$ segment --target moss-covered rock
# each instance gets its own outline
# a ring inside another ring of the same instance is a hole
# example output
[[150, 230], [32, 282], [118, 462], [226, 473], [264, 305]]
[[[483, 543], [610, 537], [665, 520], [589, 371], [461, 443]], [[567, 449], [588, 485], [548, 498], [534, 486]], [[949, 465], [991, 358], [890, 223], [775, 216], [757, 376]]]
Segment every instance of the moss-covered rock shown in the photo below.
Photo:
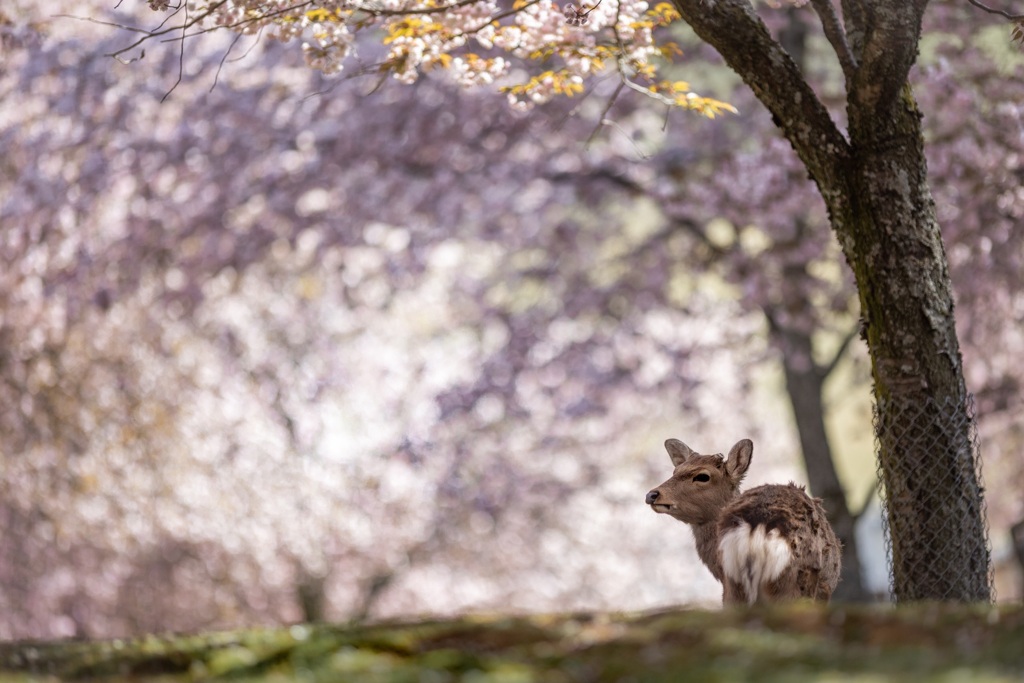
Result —
[[316, 625], [187, 636], [147, 637], [129, 640], [16, 643], [0, 645], [0, 683], [84, 679], [99, 681], [295, 681], [437, 682], [463, 681], [503, 683], [597, 681], [796, 681], [889, 681], [984, 682], [1024, 680], [1024, 608], [945, 605], [829, 607], [801, 603], [753, 610], [675, 611], [627, 615], [603, 614], [467, 617], [457, 619], [363, 625]]

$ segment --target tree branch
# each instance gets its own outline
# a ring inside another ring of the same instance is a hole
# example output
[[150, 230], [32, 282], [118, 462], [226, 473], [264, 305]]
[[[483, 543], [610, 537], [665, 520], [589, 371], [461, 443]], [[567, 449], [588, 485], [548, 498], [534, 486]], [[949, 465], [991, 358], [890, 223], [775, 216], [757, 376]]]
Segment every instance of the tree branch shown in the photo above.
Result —
[[923, 13], [929, 0], [900, 0], [863, 6], [866, 21], [863, 51], [849, 96], [851, 108], [851, 136], [859, 118], [869, 127], [877, 118], [889, 119], [888, 113], [897, 103], [901, 92], [907, 82], [909, 72], [917, 56]]
[[881, 490], [881, 481], [879, 480], [868, 489], [864, 495], [861, 503], [856, 510], [850, 511], [855, 525], [868, 510], [872, 501]]
[[[202, 21], [213, 14], [218, 8], [227, 2], [227, 0], [220, 0], [209, 6], [202, 12], [191, 20], [186, 19], [181, 25], [175, 25], [168, 27], [164, 27], [170, 17], [166, 18], [157, 29], [150, 31], [139, 31], [135, 29], [130, 29], [144, 34], [142, 38], [131, 44], [106, 56], [117, 58], [122, 54], [139, 46], [150, 39], [180, 30], [184, 30]], [[171, 14], [172, 17], [178, 13], [183, 4]]]
[[863, 0], [840, 0], [846, 35], [853, 55], [858, 61], [863, 49], [865, 26], [867, 22]]
[[[713, 258], [724, 258], [728, 252], [710, 239], [702, 225], [689, 216], [672, 213], [664, 210], [666, 225], [651, 236], [628, 255], [627, 261], [633, 262], [649, 250], [662, 247], [664, 241], [678, 231], [686, 232], [699, 241], [711, 254]], [[635, 196], [660, 199], [651, 188], [626, 174], [609, 166], [601, 165], [589, 168], [583, 172], [559, 172], [544, 174], [544, 178], [552, 182], [578, 183], [582, 181], [589, 184], [595, 181], [605, 182], [623, 189]]]
[[[358, 4], [353, 4], [345, 8], [354, 11], [363, 12], [378, 17], [422, 15], [438, 14], [462, 7], [480, 3], [483, 0], [461, 0], [441, 6], [415, 9], [387, 9]], [[516, 8], [517, 11], [523, 8]]]
[[1024, 14], [1013, 15], [1005, 11], [987, 6], [978, 0], [967, 0], [970, 4], [988, 13], [1001, 16], [1011, 21], [1017, 21], [1024, 20]]
[[811, 5], [821, 21], [824, 33], [829, 42], [835, 51], [838, 58], [847, 83], [847, 89], [851, 85], [858, 65], [849, 43], [847, 41], [845, 32], [835, 8], [831, 0], [811, 0]]
[[625, 86], [625, 82], [620, 82], [613, 93], [609, 98], [592, 132], [585, 143], [585, 147], [589, 147], [597, 137], [601, 129], [606, 123], [609, 112], [616, 102]]
[[806, 81], [793, 59], [772, 36], [748, 0], [717, 0], [712, 5], [703, 0], [673, 0], [676, 9], [701, 39], [716, 49], [773, 115], [776, 123], [791, 143], [825, 197], [842, 185], [842, 166], [849, 153], [849, 144], [814, 91]]
[[844, 356], [852, 341], [858, 337], [860, 326], [856, 325], [846, 334], [832, 358], [828, 363], [819, 368], [820, 377], [823, 379], [827, 378], [835, 369]]

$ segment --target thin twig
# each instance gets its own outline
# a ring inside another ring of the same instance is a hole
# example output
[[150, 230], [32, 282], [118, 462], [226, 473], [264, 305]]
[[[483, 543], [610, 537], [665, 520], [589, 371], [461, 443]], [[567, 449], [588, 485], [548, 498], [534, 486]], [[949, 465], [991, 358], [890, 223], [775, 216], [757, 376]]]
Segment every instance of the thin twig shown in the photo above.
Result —
[[607, 120], [605, 124], [611, 127], [620, 133], [624, 139], [628, 142], [635, 152], [639, 160], [643, 161], [647, 161], [651, 155], [643, 150], [634, 139], [632, 135], [619, 124], [613, 120]]
[[970, 4], [991, 14], [1001, 16], [1009, 20], [1014, 21], [1024, 20], [1024, 14], [1014, 15], [1002, 10], [990, 7], [982, 3], [978, 0], [967, 0]]
[[845, 335], [838, 348], [829, 363], [820, 367], [818, 371], [821, 378], [823, 379], [830, 376], [844, 356], [852, 341], [858, 337], [860, 325], [857, 325]]
[[[183, 76], [185, 47], [183, 38], [179, 50], [178, 73], [177, 78], [174, 84], [164, 95], [159, 102], [163, 103], [182, 82]], [[185, 20], [181, 27], [183, 37], [187, 30], [188, 20], [188, 9], [187, 2], [183, 4], [185, 11]]]
[[231, 52], [242, 37], [243, 34], [237, 34], [223, 55], [219, 63], [216, 71], [214, 80], [210, 88], [210, 92], [212, 93], [218, 82], [220, 74]]
[[149, 30], [130, 26], [114, 22], [99, 20], [92, 17], [85, 17], [69, 14], [61, 14], [52, 15], [56, 18], [66, 18], [117, 28], [121, 30], [149, 35]]
[[866, 492], [860, 505], [855, 511], [851, 511], [851, 516], [855, 524], [859, 521], [864, 514], [868, 511], [872, 501], [876, 496], [881, 494], [881, 481], [877, 480]]
[[824, 34], [835, 51], [848, 84], [852, 82], [858, 66], [857, 61], [846, 38], [845, 32], [835, 7], [831, 0], [811, 0], [811, 4], [822, 23]]
[[401, 10], [397, 10], [379, 9], [362, 5], [352, 5], [347, 8], [354, 11], [358, 11], [375, 16], [395, 16], [418, 15], [426, 15], [440, 13], [450, 10], [482, 2], [484, 0], [458, 0], [460, 1], [443, 6], [428, 8]]
[[386, 72], [382, 72], [378, 81], [364, 96], [368, 97], [375, 93], [387, 82], [389, 74]]
[[612, 121], [606, 117], [614, 105], [625, 86], [625, 82], [620, 82], [612, 94], [598, 119], [598, 122], [585, 143], [585, 148], [589, 148], [598, 135], [602, 127]]
[[232, 62], [238, 62], [244, 59], [249, 56], [252, 52], [259, 44], [259, 40], [262, 34], [262, 27], [261, 31], [257, 34], [256, 39], [242, 54], [237, 57], [228, 61]]
[[[217, 25], [204, 28], [177, 38], [167, 38], [161, 42], [174, 42], [201, 35], [227, 29], [235, 29], [258, 21], [272, 18], [281, 15], [287, 14], [295, 10], [314, 4], [315, 0], [306, 0], [297, 4], [282, 8], [262, 15], [241, 20], [231, 24]], [[189, 24], [188, 29], [193, 26], [198, 22], [194, 21]]]
[[[191, 22], [186, 21], [180, 26], [173, 26], [166, 28], [159, 28], [152, 31], [142, 31], [145, 35], [134, 43], [107, 55], [115, 58], [128, 51], [155, 37], [165, 35], [179, 29], [186, 29], [210, 16], [221, 6], [225, 4], [228, 0], [219, 0], [208, 7], [207, 11], [202, 13]], [[187, 3], [182, 3], [182, 7], [184, 7], [187, 15]], [[166, 18], [160, 25], [162, 27], [167, 20]], [[171, 16], [173, 16], [180, 10], [176, 10]]]
[[599, 85], [603, 84], [603, 82], [615, 74], [599, 74], [592, 79], [592, 83], [579, 98], [574, 106], [563, 116], [558, 121], [552, 129], [557, 132], [561, 132], [568, 123], [570, 119], [577, 115], [589, 97], [595, 93]]
[[491, 23], [517, 14], [523, 10], [540, 2], [540, 0], [531, 0], [518, 8], [506, 10], [492, 16], [483, 24], [479, 27], [454, 36], [457, 37], [461, 35], [468, 35], [476, 33], [490, 25]]
[[676, 101], [650, 89], [634, 82], [627, 78], [623, 73], [622, 78], [623, 83], [628, 87], [646, 96], [654, 99], [670, 106], [679, 106]]

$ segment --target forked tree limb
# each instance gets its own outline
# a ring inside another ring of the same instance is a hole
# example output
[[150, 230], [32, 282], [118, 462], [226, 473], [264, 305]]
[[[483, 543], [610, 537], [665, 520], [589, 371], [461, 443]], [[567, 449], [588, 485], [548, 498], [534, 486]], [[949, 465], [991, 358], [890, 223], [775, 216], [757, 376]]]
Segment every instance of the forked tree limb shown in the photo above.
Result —
[[771, 113], [776, 123], [793, 146], [823, 193], [836, 186], [842, 173], [843, 160], [849, 155], [849, 144], [814, 90], [805, 79], [797, 64], [772, 35], [747, 0], [718, 0], [711, 6], [703, 0], [674, 0], [675, 8], [701, 39], [716, 49], [735, 72], [739, 75]]

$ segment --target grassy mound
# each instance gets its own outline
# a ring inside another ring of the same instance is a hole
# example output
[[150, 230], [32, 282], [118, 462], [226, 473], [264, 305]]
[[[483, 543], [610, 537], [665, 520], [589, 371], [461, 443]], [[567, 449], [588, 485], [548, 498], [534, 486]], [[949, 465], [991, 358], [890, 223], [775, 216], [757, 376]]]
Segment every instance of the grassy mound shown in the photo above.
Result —
[[208, 634], [88, 642], [72, 641], [0, 644], [0, 683], [63, 680], [122, 681], [288, 681], [447, 682], [699, 681], [703, 682], [896, 681], [988, 682], [1024, 680], [1024, 608], [958, 605], [856, 606], [795, 604], [750, 610], [670, 611], [634, 615], [590, 614], [525, 616], [472, 616], [443, 620], [362, 625], [309, 625]]

